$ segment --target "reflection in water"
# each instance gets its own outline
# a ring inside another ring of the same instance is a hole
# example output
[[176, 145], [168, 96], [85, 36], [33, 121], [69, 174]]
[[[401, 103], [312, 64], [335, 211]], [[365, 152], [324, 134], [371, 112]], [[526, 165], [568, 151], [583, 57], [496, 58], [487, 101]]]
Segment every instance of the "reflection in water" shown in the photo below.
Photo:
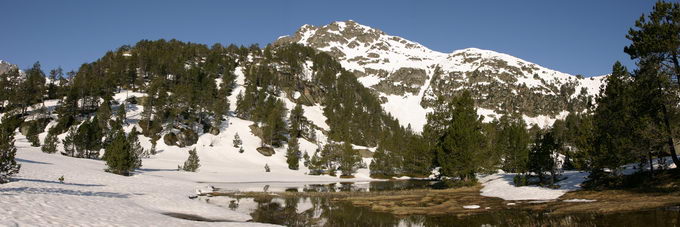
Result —
[[[659, 209], [639, 211], [626, 213], [606, 214], [587, 213], [566, 215], [552, 215], [548, 213], [534, 212], [518, 209], [510, 209], [471, 215], [428, 216], [424, 215], [415, 215], [400, 217], [387, 213], [375, 212], [365, 207], [354, 206], [347, 202], [337, 201], [324, 197], [304, 197], [276, 198], [272, 197], [258, 198], [244, 198], [239, 200], [223, 196], [230, 201], [228, 207], [233, 210], [248, 214], [252, 217], [252, 221], [290, 226], [680, 226], [680, 212], [670, 209]], [[209, 203], [220, 203], [213, 197]], [[249, 206], [239, 206], [249, 202]]]
[[[291, 196], [281, 198], [273, 196], [232, 198], [227, 196], [218, 196], [209, 198], [201, 198], [210, 203], [225, 207], [240, 213], [248, 214], [252, 217], [252, 221], [290, 226], [680, 226], [680, 209], [658, 209], [612, 214], [585, 213], [565, 215], [554, 215], [549, 213], [533, 212], [517, 208], [471, 215], [450, 215], [442, 216], [414, 215], [402, 217], [386, 213], [372, 211], [368, 208], [355, 206], [347, 202], [335, 200], [325, 197], [313, 197]], [[409, 184], [393, 183], [383, 184], [371, 184], [367, 187], [356, 187], [352, 184], [332, 184], [308, 185], [299, 188], [291, 187], [286, 190], [294, 190], [326, 192], [372, 190], [370, 191], [408, 189], [409, 186], [420, 187], [430, 187], [430, 182], [413, 182]]]
[[267, 192], [281, 192], [285, 191], [300, 192], [308, 192], [312, 191], [317, 192], [327, 192], [350, 191], [362, 192], [363, 191], [388, 191], [412, 189], [418, 189], [433, 188], [436, 182], [437, 181], [423, 180], [398, 180], [394, 181], [383, 181], [361, 182], [346, 182], [314, 183], [275, 182], [259, 182], [237, 183], [203, 182], [204, 183], [209, 183], [220, 190], [227, 191], [244, 191]]

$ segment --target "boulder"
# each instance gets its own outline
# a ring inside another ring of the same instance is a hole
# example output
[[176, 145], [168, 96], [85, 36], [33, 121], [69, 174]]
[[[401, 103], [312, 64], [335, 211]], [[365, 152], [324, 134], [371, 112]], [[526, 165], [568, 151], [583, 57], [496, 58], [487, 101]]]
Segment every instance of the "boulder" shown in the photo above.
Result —
[[268, 157], [273, 155], [275, 152], [273, 148], [269, 147], [260, 147], [256, 149], [259, 153], [263, 155]]
[[163, 137], [163, 139], [165, 144], [169, 146], [173, 146], [178, 145], [177, 140], [178, 142], [177, 136], [172, 132], [168, 133]]
[[218, 135], [220, 132], [219, 128], [215, 127], [212, 127], [209, 132], [209, 133], [214, 135]]
[[192, 130], [188, 129], [181, 129], [179, 134], [178, 132], [177, 136], [178, 144], [179, 147], [183, 147], [190, 146], [194, 144], [198, 141], [198, 134]]

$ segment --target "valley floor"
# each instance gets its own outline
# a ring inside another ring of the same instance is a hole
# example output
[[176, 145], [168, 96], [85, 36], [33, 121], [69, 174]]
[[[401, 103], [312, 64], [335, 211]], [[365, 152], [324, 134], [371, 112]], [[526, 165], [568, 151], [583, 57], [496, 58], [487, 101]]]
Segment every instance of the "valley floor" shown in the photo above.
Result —
[[[262, 185], [284, 185], [303, 182], [335, 182], [348, 180], [335, 177], [306, 175], [304, 170], [292, 171], [284, 167], [282, 153], [268, 158], [269, 164], [273, 169], [271, 173], [260, 169], [262, 163], [253, 163], [258, 153], [233, 154], [206, 149], [201, 152], [201, 169], [195, 173], [177, 171], [177, 165], [187, 158], [185, 149], [170, 149], [143, 160], [143, 167], [130, 177], [121, 176], [105, 172], [105, 162], [98, 160], [80, 159], [40, 152], [40, 148], [30, 146], [23, 135], [16, 133], [17, 162], [22, 165], [20, 173], [14, 177], [12, 182], [0, 185], [0, 226], [46, 226], [63, 225], [86, 226], [217, 226], [267, 225], [247, 221], [251, 219], [250, 213], [231, 210], [188, 197], [220, 184], [237, 185], [233, 182], [251, 182], [243, 186], [229, 189], [243, 191], [262, 191]], [[431, 215], [479, 213], [510, 208], [518, 208], [541, 211], [550, 210], [557, 213], [586, 212], [618, 212], [680, 204], [680, 195], [677, 191], [665, 192], [638, 192], [634, 190], [610, 190], [598, 191], [578, 190], [588, 173], [578, 172], [564, 172], [566, 179], [559, 182], [560, 189], [550, 189], [533, 186], [513, 187], [511, 173], [498, 173], [480, 179], [480, 186], [442, 190], [409, 190], [403, 191], [338, 194], [333, 196], [376, 211], [392, 213], [398, 215], [421, 214]], [[370, 181], [364, 168], [353, 181]], [[191, 220], [210, 220], [222, 222], [204, 222]], [[64, 183], [59, 181], [60, 176], [64, 176]], [[285, 196], [285, 192], [279, 192], [280, 196]], [[279, 190], [274, 186], [271, 191]]]

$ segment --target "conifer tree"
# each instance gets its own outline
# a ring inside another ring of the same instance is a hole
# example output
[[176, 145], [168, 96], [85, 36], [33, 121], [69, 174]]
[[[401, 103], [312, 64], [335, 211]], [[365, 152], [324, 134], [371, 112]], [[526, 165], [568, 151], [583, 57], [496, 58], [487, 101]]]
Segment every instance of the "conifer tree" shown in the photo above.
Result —
[[369, 168], [371, 177], [378, 178], [389, 178], [395, 175], [394, 167], [392, 166], [393, 160], [392, 154], [385, 151], [382, 147], [378, 147], [376, 151], [373, 155], [373, 159], [370, 164]]
[[121, 122], [119, 123], [125, 125], [127, 124], [126, 117], [126, 106], [124, 102], [122, 103], [121, 103], [117, 110], [116, 115], [117, 120]]
[[594, 113], [594, 125], [593, 152], [591, 153], [593, 168], [597, 170], [608, 168], [617, 174], [621, 166], [627, 163], [633, 162], [637, 156], [631, 151], [635, 150], [633, 146], [636, 117], [634, 114], [633, 92], [631, 84], [632, 80], [626, 68], [620, 63], [616, 62], [613, 67], [612, 74], [607, 77], [606, 84], [601, 90], [597, 100], [598, 105]]
[[21, 165], [16, 163], [15, 156], [16, 152], [16, 148], [14, 145], [14, 138], [13, 133], [9, 131], [4, 129], [6, 127], [1, 127], [0, 132], [0, 184], [9, 182], [9, 178], [13, 175], [19, 172]]
[[46, 153], [55, 153], [57, 149], [58, 139], [56, 133], [53, 131], [55, 130], [48, 130], [48, 132], [45, 138], [43, 146], [41, 148], [42, 151]]
[[112, 173], [126, 176], [130, 175], [130, 172], [134, 170], [138, 159], [132, 151], [129, 143], [126, 137], [124, 132], [122, 130], [118, 130], [116, 133], [111, 145], [106, 148], [103, 158], [106, 162], [107, 167], [108, 167], [107, 171]]
[[75, 137], [77, 133], [77, 127], [75, 126], [71, 126], [68, 131], [65, 137], [62, 141], [64, 148], [64, 152], [61, 154], [68, 156], [75, 157], [76, 155]]
[[[660, 122], [662, 135], [675, 165], [680, 166], [680, 159], [677, 154], [675, 142], [677, 124], [672, 117], [677, 110], [678, 97], [677, 93], [680, 88], [680, 34], [680, 3], [672, 2], [658, 1], [650, 14], [641, 16], [635, 23], [635, 28], [629, 29], [626, 38], [632, 41], [631, 45], [625, 47], [623, 51], [630, 55], [631, 59], [638, 59], [642, 71], [654, 71], [658, 73], [642, 73], [656, 78], [652, 81], [653, 86], [646, 89], [651, 96], [645, 96], [642, 100], [653, 98], [661, 102], [657, 104], [656, 114], [661, 116]], [[644, 67], [652, 67], [648, 69], [642, 69]]]
[[290, 136], [293, 137], [297, 137], [297, 138], [305, 136], [306, 135], [302, 134], [306, 132], [306, 119], [304, 115], [304, 111], [301, 105], [299, 103], [291, 110], [289, 118], [290, 124]]
[[321, 158], [320, 158], [318, 150], [317, 150], [311, 158], [308, 167], [310, 176], [311, 175], [319, 175], [323, 173], [323, 163]]
[[99, 107], [96, 113], [98, 127], [101, 129], [105, 129], [109, 127], [108, 124], [110, 117], [111, 119], [112, 113], [110, 105], [110, 101], [106, 98], [104, 101]]
[[351, 177], [361, 165], [362, 161], [358, 151], [353, 149], [350, 143], [346, 142], [340, 147], [339, 167], [338, 168], [341, 172], [341, 176], [346, 177]]
[[40, 141], [38, 137], [39, 132], [38, 125], [39, 124], [38, 121], [33, 121], [29, 123], [26, 139], [31, 143], [31, 146], [35, 147], [39, 147], [40, 145]]
[[242, 146], [242, 141], [239, 136], [238, 133], [235, 133], [234, 138], [232, 142], [233, 143], [233, 147], [238, 148]]
[[[439, 122], [448, 122], [443, 125], [431, 127], [444, 133], [435, 141], [435, 146], [437, 153], [437, 160], [441, 167], [440, 172], [443, 176], [456, 177], [460, 180], [465, 181], [476, 181], [475, 174], [480, 170], [480, 159], [483, 158], [483, 150], [485, 145], [486, 139], [482, 131], [482, 117], [478, 117], [470, 91], [465, 90], [451, 101], [450, 107], [445, 109], [449, 113], [434, 113], [437, 115], [442, 115], [443, 118], [438, 119]], [[428, 120], [428, 125], [432, 124]]]
[[299, 166], [300, 154], [298, 141], [296, 137], [291, 137], [288, 142], [288, 146], [286, 154], [286, 160], [288, 164], [288, 168], [292, 170], [298, 170]]
[[87, 120], [80, 125], [74, 138], [74, 142], [76, 150], [76, 157], [85, 158], [90, 158], [94, 159], [98, 158], [99, 152], [102, 144], [101, 140], [103, 136], [102, 135], [102, 130], [99, 126], [98, 121], [98, 117], [96, 116], [91, 120]]
[[131, 151], [131, 152], [135, 157], [134, 169], [135, 168], [139, 168], [143, 165], [142, 164], [141, 158], [148, 158], [149, 154], [145, 152], [138, 139], [139, 134], [136, 128], [137, 127], [133, 127], [132, 131], [129, 133], [127, 138]]
[[557, 175], [557, 164], [555, 158], [558, 150], [561, 146], [554, 136], [554, 132], [549, 131], [548, 132], [542, 133], [537, 136], [532, 147], [531, 151], [529, 155], [529, 171], [538, 174], [539, 178], [543, 183], [546, 171], [551, 175], [550, 180], [551, 186], [555, 182]]
[[500, 130], [495, 142], [496, 144], [496, 148], [504, 155], [503, 169], [506, 171], [516, 173], [525, 173], [527, 170], [529, 151], [530, 137], [526, 129], [526, 125], [523, 119], [517, 116], [504, 116], [500, 118], [499, 124]]
[[265, 124], [262, 131], [263, 142], [270, 145], [274, 147], [280, 147], [285, 139], [285, 134], [287, 131], [285, 123], [283, 119], [285, 115], [285, 108], [283, 103], [271, 97], [267, 102], [268, 108], [261, 110], [265, 112], [260, 114], [266, 114]]
[[200, 163], [200, 161], [195, 148], [191, 150], [189, 150], [189, 156], [187, 160], [185, 161], [183, 167], [182, 165], [182, 170], [190, 172], [196, 172], [200, 166], [199, 161]]
[[310, 157], [307, 151], [305, 151], [303, 155], [303, 164], [305, 167], [309, 167], [310, 161]]

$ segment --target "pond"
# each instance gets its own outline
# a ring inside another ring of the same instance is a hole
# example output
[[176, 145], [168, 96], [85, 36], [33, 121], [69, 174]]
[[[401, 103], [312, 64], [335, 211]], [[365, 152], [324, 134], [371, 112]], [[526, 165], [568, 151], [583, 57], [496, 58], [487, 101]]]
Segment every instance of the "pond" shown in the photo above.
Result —
[[256, 182], [232, 183], [208, 182], [199, 182], [202, 183], [208, 183], [213, 186], [219, 191], [227, 192], [231, 191], [252, 192], [281, 192], [285, 191], [292, 192], [355, 192], [384, 191], [435, 188], [437, 181], [427, 180], [393, 180], [391, 181], [340, 182]]
[[[290, 226], [680, 226], [680, 207], [663, 208], [611, 214], [583, 213], [564, 215], [554, 215], [547, 212], [539, 212], [526, 210], [519, 208], [514, 208], [469, 215], [420, 215], [398, 216], [388, 213], [376, 212], [366, 207], [355, 206], [348, 202], [322, 196], [308, 197], [302, 193], [298, 196], [290, 196], [282, 197], [272, 194], [264, 194], [269, 196], [258, 196], [248, 197], [244, 194], [236, 193], [229, 196], [202, 196], [198, 198], [208, 203], [251, 216], [252, 221]], [[324, 192], [350, 191], [354, 192], [369, 191], [400, 190], [420, 188], [430, 188], [435, 183], [430, 181], [383, 181], [381, 182], [308, 184], [299, 184], [295, 187], [289, 183], [274, 184], [268, 187], [257, 185], [258, 191], [273, 191]], [[240, 188], [249, 188], [257, 186], [251, 185], [241, 185]]]

